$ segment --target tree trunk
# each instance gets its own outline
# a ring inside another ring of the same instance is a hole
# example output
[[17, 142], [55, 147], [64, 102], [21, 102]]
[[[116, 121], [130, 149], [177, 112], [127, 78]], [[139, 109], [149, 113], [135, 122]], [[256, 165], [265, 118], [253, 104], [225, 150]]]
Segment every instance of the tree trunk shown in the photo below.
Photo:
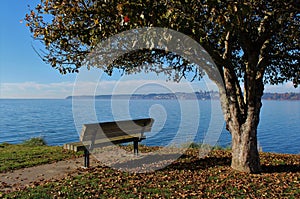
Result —
[[[231, 167], [236, 170], [243, 172], [252, 173], [260, 173], [260, 160], [258, 151], [257, 140], [257, 129], [259, 121], [260, 106], [255, 108], [248, 108], [247, 114], [247, 118], [243, 119], [239, 119], [234, 115], [229, 113], [227, 124], [228, 130], [230, 131], [232, 138], [232, 160]], [[261, 104], [261, 102], [258, 103]]]
[[232, 136], [232, 160], [231, 167], [236, 170], [243, 172], [252, 173], [259, 173], [260, 171], [260, 160], [258, 152], [257, 141], [257, 126], [256, 126], [250, 121], [248, 121], [242, 125], [239, 131], [233, 131], [231, 132]]
[[247, 89], [243, 96], [233, 72], [227, 69], [224, 69], [225, 85], [226, 91], [225, 89], [220, 92], [222, 107], [224, 113], [227, 129], [231, 133], [232, 139], [232, 160], [231, 167], [236, 170], [249, 173], [260, 173], [260, 161], [257, 144], [257, 129], [259, 122], [259, 117], [262, 103], [261, 102], [261, 98], [263, 94], [263, 83], [261, 79], [257, 80], [250, 79], [245, 86]]

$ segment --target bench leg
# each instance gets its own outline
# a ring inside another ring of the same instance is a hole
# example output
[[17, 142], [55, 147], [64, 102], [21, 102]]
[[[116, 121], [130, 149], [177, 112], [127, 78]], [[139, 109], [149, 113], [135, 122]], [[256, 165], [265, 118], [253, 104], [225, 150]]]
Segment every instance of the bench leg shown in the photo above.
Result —
[[88, 149], [85, 148], [84, 153], [84, 167], [89, 168], [90, 164], [89, 156], [89, 152]]
[[134, 154], [137, 155], [138, 155], [138, 141], [133, 141], [134, 147]]

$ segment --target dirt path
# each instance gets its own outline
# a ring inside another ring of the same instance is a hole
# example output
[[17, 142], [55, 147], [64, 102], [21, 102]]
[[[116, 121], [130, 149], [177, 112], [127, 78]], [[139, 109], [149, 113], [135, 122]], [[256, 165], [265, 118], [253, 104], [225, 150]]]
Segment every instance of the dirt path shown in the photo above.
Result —
[[[83, 157], [78, 158], [74, 159], [60, 161], [50, 164], [46, 164], [17, 170], [11, 171], [13, 172], [0, 173], [0, 192], [3, 192], [19, 190], [37, 184], [35, 183], [40, 183], [48, 181], [61, 179], [68, 175], [74, 173], [77, 169], [82, 168], [83, 164]], [[95, 164], [95, 160], [91, 159], [91, 164]]]

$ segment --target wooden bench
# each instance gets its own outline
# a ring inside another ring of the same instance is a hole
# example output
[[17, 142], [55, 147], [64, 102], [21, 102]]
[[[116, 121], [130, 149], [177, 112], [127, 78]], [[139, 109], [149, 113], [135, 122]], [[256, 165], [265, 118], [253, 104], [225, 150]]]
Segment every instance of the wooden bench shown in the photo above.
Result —
[[138, 143], [147, 137], [144, 134], [144, 132], [150, 132], [152, 125], [154, 121], [152, 118], [146, 118], [142, 119], [130, 120], [120, 121], [106, 122], [102, 123], [84, 124], [82, 130], [80, 134], [80, 142], [77, 142], [64, 144], [64, 149], [76, 151], [84, 151], [84, 166], [89, 168], [89, 152], [95, 148], [107, 146], [114, 144], [120, 144], [129, 142], [133, 142], [134, 150], [134, 154], [138, 155]]

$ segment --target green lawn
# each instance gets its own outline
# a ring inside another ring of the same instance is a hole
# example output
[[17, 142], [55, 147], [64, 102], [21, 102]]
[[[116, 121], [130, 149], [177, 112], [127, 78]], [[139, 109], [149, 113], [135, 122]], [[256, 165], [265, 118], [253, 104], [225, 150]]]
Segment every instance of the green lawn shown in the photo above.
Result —
[[54, 146], [49, 146], [38, 144], [34, 144], [26, 142], [24, 144], [20, 144], [16, 145], [8, 144], [6, 143], [0, 144], [0, 173], [12, 170], [21, 168], [34, 166], [36, 165], [49, 163], [73, 157], [77, 154], [71, 153], [73, 152], [63, 150], [63, 148], [58, 146], [52, 147]]

